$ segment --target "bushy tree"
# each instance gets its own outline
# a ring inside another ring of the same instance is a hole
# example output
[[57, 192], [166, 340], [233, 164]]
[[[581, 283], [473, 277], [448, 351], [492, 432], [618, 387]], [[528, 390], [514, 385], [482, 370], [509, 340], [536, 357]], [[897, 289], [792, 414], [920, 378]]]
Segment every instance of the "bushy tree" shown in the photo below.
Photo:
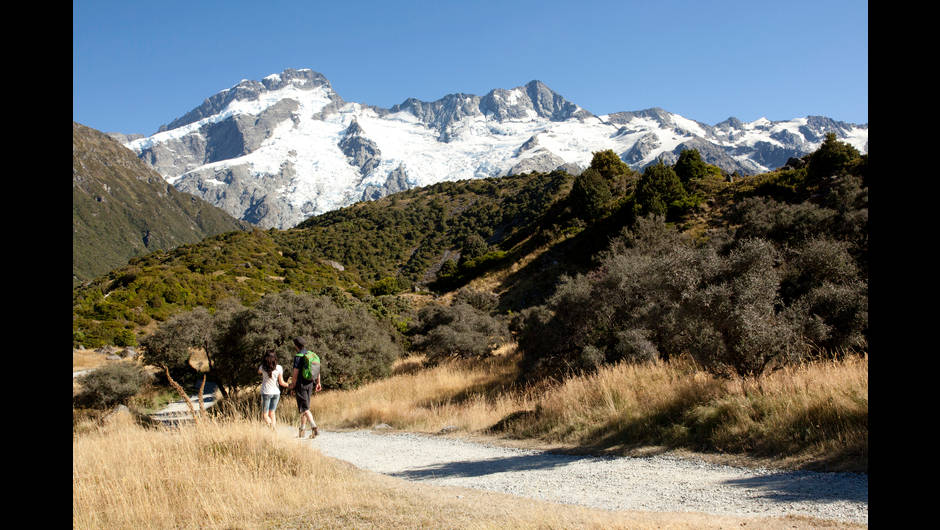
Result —
[[442, 265], [438, 272], [438, 278], [449, 276], [456, 274], [458, 270], [457, 262], [452, 259], [447, 259]]
[[627, 174], [632, 171], [612, 149], [594, 152], [589, 168], [597, 172], [603, 178], [609, 181], [614, 180], [617, 176]]
[[448, 358], [470, 358], [487, 356], [497, 347], [509, 339], [509, 331], [505, 322], [471, 305], [463, 300], [455, 300], [451, 306], [431, 304], [421, 309], [416, 322], [411, 329], [414, 349], [426, 354], [430, 365]]
[[697, 149], [683, 149], [673, 167], [676, 174], [683, 185], [686, 186], [694, 179], [701, 179], [705, 177], [709, 174], [709, 169], [707, 164], [701, 159], [701, 155]]
[[587, 221], [594, 220], [601, 216], [604, 211], [604, 206], [611, 200], [612, 196], [607, 183], [599, 171], [592, 168], [588, 168], [575, 178], [570, 194], [572, 208], [576, 215]]
[[807, 169], [807, 179], [810, 183], [818, 184], [824, 179], [838, 174], [853, 167], [860, 162], [860, 152], [848, 143], [839, 141], [835, 133], [830, 132], [825, 134], [825, 139], [821, 145], [809, 158]]
[[635, 197], [641, 216], [654, 215], [666, 216], [673, 212], [678, 205], [685, 199], [686, 193], [681, 182], [672, 167], [668, 166], [661, 160], [646, 167], [636, 186]]
[[275, 350], [285, 368], [292, 363], [295, 350], [291, 342], [294, 337], [299, 336], [306, 338], [308, 348], [318, 353], [322, 361], [321, 380], [325, 388], [354, 388], [366, 382], [388, 375], [392, 364], [402, 353], [401, 348], [392, 338], [390, 329], [370, 314], [367, 308], [359, 304], [344, 308], [339, 306], [327, 296], [314, 296], [287, 291], [265, 295], [233, 328], [232, 350], [243, 352], [241, 356], [254, 359], [254, 363], [238, 373], [237, 381], [243, 384], [257, 381], [256, 368], [264, 351]]
[[273, 349], [277, 354], [280, 362], [286, 368], [292, 364], [295, 351], [291, 340], [298, 336], [306, 338], [309, 348], [317, 352], [323, 361], [321, 380], [325, 388], [351, 388], [388, 374], [392, 363], [402, 354], [401, 346], [393, 340], [390, 329], [379, 321], [361, 303], [340, 308], [329, 296], [315, 296], [286, 291], [263, 296], [253, 307], [245, 307], [233, 299], [221, 304], [212, 315], [202, 307], [174, 317], [146, 340], [145, 359], [179, 367], [189, 357], [188, 347], [204, 347], [210, 360], [209, 376], [216, 380], [227, 395], [239, 387], [257, 383], [257, 368], [264, 353]]
[[598, 152], [595, 152], [588, 169], [597, 171], [603, 179], [612, 196], [615, 198], [627, 195], [630, 191], [638, 176], [638, 174], [625, 163], [620, 158], [614, 151], [610, 149]]
[[390, 277], [385, 277], [374, 283], [370, 288], [370, 293], [374, 296], [380, 296], [397, 294], [403, 290], [402, 287], [397, 279], [389, 276]]
[[[193, 348], [208, 348], [214, 327], [213, 316], [204, 307], [198, 307], [188, 312], [177, 314], [159, 326], [155, 332], [141, 340], [143, 362], [169, 370], [173, 377], [179, 378], [184, 377], [190, 370], [188, 363]], [[213, 358], [211, 349], [206, 349], [211, 369]]]
[[460, 264], [477, 258], [487, 253], [489, 246], [483, 238], [477, 234], [474, 233], [467, 236], [464, 241], [461, 249]]

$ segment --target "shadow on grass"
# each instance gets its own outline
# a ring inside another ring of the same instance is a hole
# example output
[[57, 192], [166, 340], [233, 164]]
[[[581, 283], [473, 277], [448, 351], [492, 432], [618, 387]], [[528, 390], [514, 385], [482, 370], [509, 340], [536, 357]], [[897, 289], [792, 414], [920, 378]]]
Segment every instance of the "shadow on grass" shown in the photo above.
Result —
[[815, 472], [868, 473], [868, 451], [867, 436], [858, 434], [859, 425], [867, 425], [867, 413], [823, 413], [810, 409], [807, 416], [818, 422], [814, 431], [807, 431], [806, 418], [800, 418], [772, 433], [755, 430], [751, 432], [739, 432], [731, 438], [718, 434], [729, 430], [727, 422], [734, 422], [733, 414], [723, 409], [716, 409], [716, 413], [694, 419], [684, 413], [694, 404], [686, 398], [677, 400], [656, 413], [636, 418], [617, 418], [578, 432], [574, 430], [563, 432], [564, 426], [554, 426], [540, 418], [537, 411], [527, 410], [512, 412], [487, 429], [488, 433], [514, 438], [552, 439], [564, 440], [569, 448], [552, 452], [576, 455], [654, 456], [676, 450], [685, 450], [724, 457], [737, 456], [761, 466], [770, 463], [792, 469]]
[[473, 384], [455, 391], [417, 402], [414, 406], [425, 408], [432, 408], [449, 404], [453, 405], [462, 404], [480, 397], [496, 397], [520, 390], [523, 388], [512, 371], [507, 372], [484, 382]]

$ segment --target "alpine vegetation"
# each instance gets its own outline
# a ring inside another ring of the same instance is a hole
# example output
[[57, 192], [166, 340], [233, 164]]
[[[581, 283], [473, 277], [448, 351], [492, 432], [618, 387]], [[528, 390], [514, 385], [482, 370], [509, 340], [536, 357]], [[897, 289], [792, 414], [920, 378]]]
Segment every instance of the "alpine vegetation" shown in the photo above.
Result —
[[[705, 239], [678, 232], [653, 210], [624, 229], [597, 258], [596, 266], [583, 273], [563, 276], [547, 303], [529, 309], [518, 339], [527, 377], [596, 370], [601, 364], [667, 359], [686, 353], [713, 373], [757, 376], [772, 368], [819, 356], [868, 351], [868, 225], [867, 158], [831, 135], [800, 169], [786, 168], [768, 177], [725, 210], [721, 222]], [[681, 199], [682, 185], [676, 180], [669, 193], [676, 194], [672, 204]], [[667, 173], [674, 170], [659, 163], [656, 172]], [[634, 206], [634, 214], [644, 213], [644, 207]]]

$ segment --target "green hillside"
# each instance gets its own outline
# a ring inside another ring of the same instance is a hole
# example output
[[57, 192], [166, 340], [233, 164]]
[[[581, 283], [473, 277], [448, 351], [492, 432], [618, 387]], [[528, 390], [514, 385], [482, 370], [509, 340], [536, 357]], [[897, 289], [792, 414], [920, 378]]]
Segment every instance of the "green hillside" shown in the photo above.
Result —
[[103, 133], [73, 122], [73, 287], [126, 264], [130, 258], [147, 254], [160, 249], [166, 250], [224, 232], [249, 229], [250, 225], [235, 219], [223, 211], [194, 196], [178, 191], [125, 147]]
[[[129, 263], [73, 290], [73, 330], [76, 344], [92, 347], [106, 343], [135, 341], [132, 337], [154, 321], [162, 321], [176, 313], [198, 306], [211, 307], [223, 298], [234, 297], [249, 305], [266, 293], [290, 290], [298, 292], [342, 292], [360, 298], [396, 293], [433, 282], [436, 270], [451, 256], [466, 270], [475, 263], [459, 256], [481, 257], [518, 234], [533, 230], [539, 218], [565, 191], [572, 178], [562, 172], [445, 183], [405, 192], [373, 202], [358, 204], [311, 219], [295, 229], [221, 234], [196, 243], [131, 259]], [[468, 243], [480, 242], [485, 238], [491, 241], [470, 249]]]
[[[511, 318], [530, 367], [552, 371], [573, 359], [587, 367], [633, 354], [687, 346], [699, 323], [708, 328], [715, 355], [731, 355], [754, 338], [746, 314], [735, 320], [697, 320], [712, 302], [728, 308], [747, 307], [759, 322], [772, 322], [760, 332], [769, 337], [784, 324], [796, 343], [841, 350], [867, 348], [867, 157], [832, 137], [816, 152], [773, 172], [751, 177], [729, 175], [702, 162], [695, 151], [686, 152], [674, 165], [654, 164], [640, 174], [627, 168], [612, 151], [596, 153], [590, 168], [577, 177], [559, 171], [434, 184], [313, 217], [293, 229], [227, 233], [170, 250], [151, 253], [73, 289], [73, 343], [91, 347], [107, 343], [132, 344], [174, 315], [201, 306], [212, 308], [229, 296], [250, 307], [266, 294], [290, 290], [364, 303], [378, 316], [392, 319], [399, 332], [406, 333], [406, 291], [427, 300], [465, 287], [487, 290], [497, 297], [491, 313]], [[627, 276], [646, 286], [617, 295], [644, 298], [661, 309], [613, 298], [604, 302], [623, 314], [598, 314], [590, 302], [617, 290]], [[540, 346], [537, 339], [567, 328], [574, 352]], [[679, 264], [704, 268], [694, 274], [684, 274]], [[685, 342], [669, 339], [672, 332], [681, 333]], [[662, 228], [647, 228], [658, 215]], [[610, 271], [622, 269], [624, 276], [610, 277]], [[621, 281], [605, 288], [603, 281]]]

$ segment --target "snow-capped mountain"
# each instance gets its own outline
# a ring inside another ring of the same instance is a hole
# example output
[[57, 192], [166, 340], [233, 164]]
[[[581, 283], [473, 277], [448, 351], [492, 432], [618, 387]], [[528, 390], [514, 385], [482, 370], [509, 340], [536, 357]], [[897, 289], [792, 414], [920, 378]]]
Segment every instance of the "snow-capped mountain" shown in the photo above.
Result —
[[207, 99], [203, 104], [147, 137], [113, 135], [182, 191], [196, 195], [237, 217], [263, 227], [289, 228], [308, 217], [360, 201], [378, 198], [398, 191], [439, 182], [564, 168], [573, 174], [588, 166], [595, 152], [611, 148], [631, 167], [640, 169], [661, 157], [671, 163], [684, 148], [698, 148], [704, 160], [731, 172], [750, 174], [774, 169], [817, 148], [829, 130], [864, 153], [868, 148], [868, 127], [813, 116], [774, 123], [763, 118], [747, 124], [733, 118], [711, 126], [656, 108], [597, 116], [567, 100], [537, 80], [509, 90], [495, 89], [485, 95], [451, 94], [431, 103], [411, 99], [387, 109], [342, 100], [323, 75], [308, 69], [288, 69], [258, 81], [246, 80]]

